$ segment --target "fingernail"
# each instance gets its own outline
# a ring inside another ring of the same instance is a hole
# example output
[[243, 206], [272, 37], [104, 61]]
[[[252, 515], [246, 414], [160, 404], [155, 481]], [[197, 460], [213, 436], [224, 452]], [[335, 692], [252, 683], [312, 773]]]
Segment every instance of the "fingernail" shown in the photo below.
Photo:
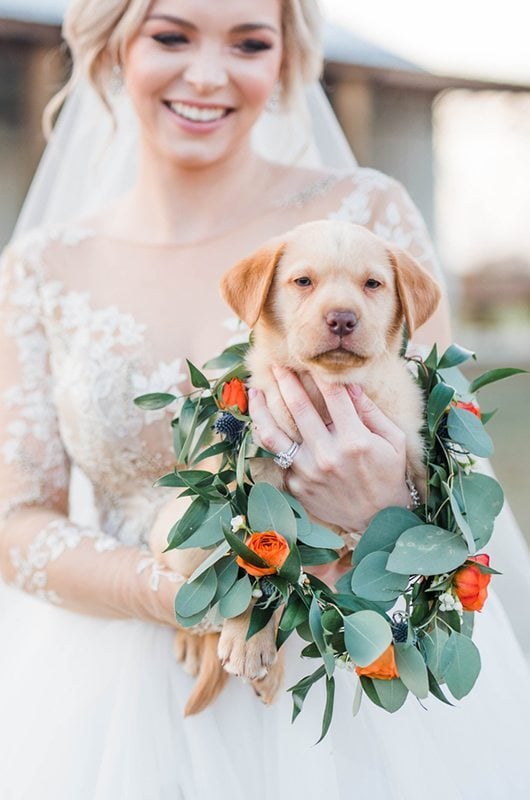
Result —
[[254, 399], [257, 395], [257, 390], [254, 388], [249, 388], [248, 391], [248, 396], [250, 400]]

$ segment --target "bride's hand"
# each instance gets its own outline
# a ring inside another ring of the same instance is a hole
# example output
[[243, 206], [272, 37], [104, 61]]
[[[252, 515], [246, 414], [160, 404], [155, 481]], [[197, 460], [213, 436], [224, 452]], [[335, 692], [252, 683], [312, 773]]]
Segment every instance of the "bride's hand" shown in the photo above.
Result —
[[[405, 434], [384, 415], [359, 387], [317, 382], [326, 404], [331, 422], [327, 426], [316, 410], [297, 377], [290, 370], [274, 369], [275, 375], [281, 395], [294, 420], [303, 440], [292, 465], [285, 474], [287, 488], [303, 505], [308, 512], [320, 519], [349, 531], [364, 531], [373, 515], [389, 505], [407, 506], [411, 499], [405, 480], [406, 464]], [[276, 453], [287, 450], [292, 442], [285, 432], [278, 427], [262, 393], [250, 390], [249, 410], [260, 442], [267, 450]]]

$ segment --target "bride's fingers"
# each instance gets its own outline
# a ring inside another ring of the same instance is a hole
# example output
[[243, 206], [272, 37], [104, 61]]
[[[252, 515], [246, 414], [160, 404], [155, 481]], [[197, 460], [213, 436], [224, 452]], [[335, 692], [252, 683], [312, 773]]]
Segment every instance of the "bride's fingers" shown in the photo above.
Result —
[[316, 443], [329, 440], [329, 432], [324, 422], [312, 403], [304, 388], [296, 376], [289, 370], [273, 366], [273, 372], [278, 384], [283, 399], [295, 422], [303, 440], [313, 450]]
[[254, 425], [254, 437], [258, 444], [270, 452], [276, 454], [286, 450], [292, 445], [292, 440], [283, 430], [279, 428], [267, 406], [263, 392], [254, 389], [250, 389], [249, 394], [249, 412]]
[[397, 452], [403, 450], [405, 439], [405, 435], [401, 429], [381, 411], [378, 407], [363, 391], [358, 385], [352, 385], [348, 387], [348, 393], [352, 400], [362, 423], [372, 432], [382, 437], [391, 444]]
[[368, 433], [367, 429], [359, 415], [355, 405], [349, 392], [347, 386], [335, 383], [331, 384], [315, 378], [315, 382], [323, 397], [333, 424], [333, 431], [349, 440], [353, 439], [357, 440], [361, 437], [365, 437]]

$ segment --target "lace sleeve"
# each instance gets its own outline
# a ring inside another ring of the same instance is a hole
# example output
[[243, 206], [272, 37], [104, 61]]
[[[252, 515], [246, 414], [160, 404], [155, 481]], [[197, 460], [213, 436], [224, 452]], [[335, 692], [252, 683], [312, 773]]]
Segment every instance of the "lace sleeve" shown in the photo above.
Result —
[[162, 568], [141, 549], [119, 544], [117, 540], [100, 531], [78, 526], [68, 519], [68, 495], [70, 464], [61, 439], [60, 428], [53, 400], [54, 381], [50, 363], [49, 346], [40, 306], [41, 263], [37, 251], [28, 258], [26, 247], [23, 254], [12, 246], [4, 252], [0, 269], [0, 572], [6, 582], [46, 600], [80, 612], [102, 616], [137, 616], [173, 624], [172, 604], [167, 602], [167, 612], [156, 608], [157, 603], [151, 595], [160, 588], [160, 576], [165, 575], [172, 582], [182, 581], [181, 577]]

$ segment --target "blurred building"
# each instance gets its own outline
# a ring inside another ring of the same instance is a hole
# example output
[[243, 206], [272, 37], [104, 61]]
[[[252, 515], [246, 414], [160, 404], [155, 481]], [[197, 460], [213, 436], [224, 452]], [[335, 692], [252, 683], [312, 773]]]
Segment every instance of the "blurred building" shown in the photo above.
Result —
[[[328, 25], [325, 34], [326, 67], [324, 81], [326, 89], [359, 163], [377, 168], [402, 181], [421, 210], [432, 233], [436, 236], [433, 142], [433, 106], [438, 96], [450, 89], [466, 88], [475, 92], [486, 89], [501, 91], [516, 88], [461, 79], [457, 76], [441, 77], [364, 40], [343, 27]], [[60, 44], [60, 22], [68, 0], [0, 0], [0, 168], [2, 176], [2, 189], [0, 193], [0, 246], [8, 237], [44, 143], [40, 125], [41, 114], [47, 100], [60, 86], [66, 75], [66, 51]]]

